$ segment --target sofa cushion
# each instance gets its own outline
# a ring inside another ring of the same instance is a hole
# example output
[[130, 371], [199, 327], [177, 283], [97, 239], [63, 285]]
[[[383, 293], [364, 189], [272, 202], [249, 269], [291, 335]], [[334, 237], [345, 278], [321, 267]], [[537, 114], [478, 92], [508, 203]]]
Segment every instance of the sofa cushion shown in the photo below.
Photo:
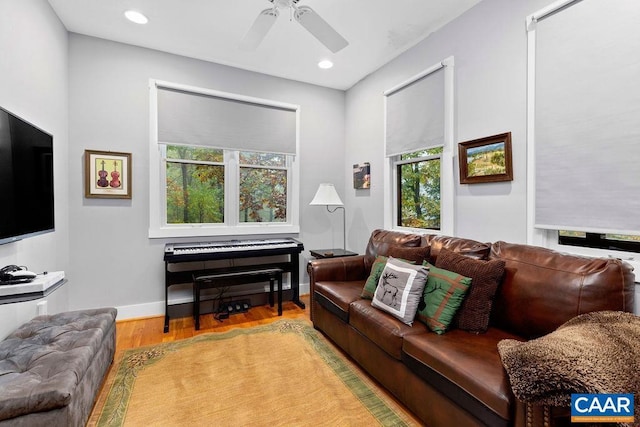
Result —
[[360, 295], [364, 282], [361, 280], [353, 281], [326, 281], [316, 282], [314, 288], [314, 300], [323, 307], [339, 317], [345, 322], [349, 322], [349, 306], [351, 302], [360, 299]]
[[0, 342], [0, 399], [0, 420], [17, 417], [21, 415], [64, 407], [70, 403], [77, 386], [82, 380], [94, 357], [103, 344], [103, 339], [114, 325], [116, 314], [115, 308], [106, 308], [62, 313], [54, 315], [39, 316], [26, 323]]
[[425, 325], [420, 322], [415, 322], [411, 327], [390, 315], [373, 307], [370, 300], [361, 299], [350, 303], [349, 324], [361, 334], [370, 340], [392, 357], [398, 360], [401, 360], [401, 354], [403, 337], [414, 334], [429, 333]]
[[511, 419], [514, 397], [511, 391], [506, 373], [503, 369], [496, 344], [503, 339], [518, 339], [518, 337], [495, 328], [489, 328], [485, 334], [477, 335], [460, 330], [452, 330], [442, 335], [432, 333], [405, 335], [403, 342], [403, 357], [408, 365], [427, 382], [438, 387], [440, 391], [477, 416], [484, 407], [504, 419]]
[[423, 265], [413, 265], [391, 257], [387, 261], [372, 301], [372, 306], [387, 312], [410, 326], [415, 318], [419, 303], [422, 299], [423, 292], [427, 278], [428, 271]]
[[408, 234], [395, 231], [383, 230], [379, 229], [373, 231], [370, 237], [364, 256], [365, 268], [369, 271], [373, 263], [378, 255], [384, 255], [388, 253], [390, 246], [413, 247], [423, 246], [423, 239], [420, 235], [414, 234]]
[[382, 255], [395, 258], [400, 259], [416, 264], [422, 264], [424, 261], [429, 259], [430, 250], [430, 246], [411, 247], [407, 247], [397, 246], [393, 245], [388, 247], [387, 251]]
[[442, 248], [437, 261], [437, 267], [456, 272], [472, 279], [472, 285], [458, 313], [456, 324], [458, 328], [473, 332], [485, 332], [489, 325], [491, 310], [494, 297], [504, 274], [505, 263], [501, 260], [481, 261]]
[[417, 317], [429, 327], [429, 329], [439, 334], [445, 333], [462, 303], [472, 282], [470, 278], [427, 264], [429, 272], [422, 299], [418, 310]]
[[426, 238], [427, 243], [430, 247], [430, 253], [429, 262], [434, 265], [436, 265], [439, 254], [442, 249], [446, 249], [458, 253], [463, 254], [476, 259], [488, 259], [491, 249], [491, 244], [481, 242], [469, 239], [458, 237], [452, 237], [440, 235], [430, 235]]

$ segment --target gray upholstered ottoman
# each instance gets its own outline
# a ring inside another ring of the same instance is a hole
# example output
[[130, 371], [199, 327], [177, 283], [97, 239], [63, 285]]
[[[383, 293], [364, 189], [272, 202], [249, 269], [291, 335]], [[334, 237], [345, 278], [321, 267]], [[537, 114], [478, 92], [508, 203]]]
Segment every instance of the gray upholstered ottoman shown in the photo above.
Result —
[[70, 312], [36, 317], [19, 328], [0, 343], [0, 426], [84, 426], [89, 416], [97, 394], [107, 371], [113, 360], [115, 348], [115, 320], [117, 312], [114, 307]]

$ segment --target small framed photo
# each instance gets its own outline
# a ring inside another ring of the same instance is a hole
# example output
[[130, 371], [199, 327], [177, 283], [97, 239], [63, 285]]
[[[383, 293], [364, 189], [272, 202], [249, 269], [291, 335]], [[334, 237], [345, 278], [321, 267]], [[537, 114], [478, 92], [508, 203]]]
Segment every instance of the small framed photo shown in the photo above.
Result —
[[369, 189], [371, 184], [370, 167], [370, 162], [366, 162], [361, 164], [353, 164], [353, 181], [354, 189]]
[[132, 199], [131, 184], [131, 153], [127, 153], [104, 151], [85, 150], [85, 198], [113, 198]]
[[513, 181], [511, 138], [511, 132], [505, 133], [468, 141], [458, 143], [460, 175], [460, 184], [467, 184], [508, 181]]

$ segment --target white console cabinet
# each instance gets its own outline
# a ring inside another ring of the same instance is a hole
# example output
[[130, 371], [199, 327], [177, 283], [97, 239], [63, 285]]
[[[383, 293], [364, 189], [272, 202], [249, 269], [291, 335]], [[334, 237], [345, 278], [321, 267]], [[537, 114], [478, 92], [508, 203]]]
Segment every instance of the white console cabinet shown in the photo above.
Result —
[[45, 275], [39, 275], [33, 282], [22, 284], [0, 286], [0, 341], [22, 324], [41, 314], [54, 314], [68, 310], [68, 294], [64, 272], [51, 272]]

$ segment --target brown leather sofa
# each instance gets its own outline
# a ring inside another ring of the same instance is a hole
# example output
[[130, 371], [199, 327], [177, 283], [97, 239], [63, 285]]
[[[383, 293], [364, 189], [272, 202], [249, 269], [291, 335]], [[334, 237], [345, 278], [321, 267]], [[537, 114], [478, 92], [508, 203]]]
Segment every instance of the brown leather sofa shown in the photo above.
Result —
[[[311, 290], [311, 315], [314, 326], [338, 345], [428, 426], [548, 426], [569, 424], [569, 408], [535, 406], [519, 401], [514, 397], [497, 349], [497, 342], [507, 338], [527, 340], [550, 333], [566, 321], [582, 313], [603, 310], [633, 311], [634, 276], [630, 265], [617, 259], [595, 259], [569, 255], [538, 247], [500, 242], [489, 244], [461, 238], [431, 235], [420, 235], [381, 230], [372, 233], [364, 256], [311, 260], [308, 266]], [[457, 329], [438, 335], [416, 320], [411, 327], [371, 306], [371, 301], [360, 296], [373, 262], [378, 254], [387, 254], [391, 246], [411, 247], [430, 246], [429, 260], [434, 266], [441, 248], [483, 259], [500, 259], [505, 261], [505, 273], [494, 300], [489, 328], [486, 333], [476, 334]]]

